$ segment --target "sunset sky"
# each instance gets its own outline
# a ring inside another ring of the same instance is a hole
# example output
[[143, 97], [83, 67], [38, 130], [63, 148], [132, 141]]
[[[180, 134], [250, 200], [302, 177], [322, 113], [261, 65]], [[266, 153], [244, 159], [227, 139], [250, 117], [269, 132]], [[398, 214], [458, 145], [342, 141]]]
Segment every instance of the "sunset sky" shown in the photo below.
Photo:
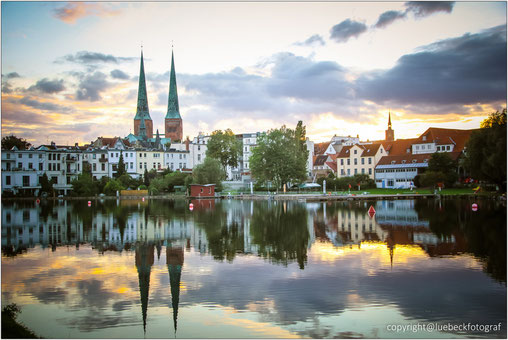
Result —
[[36, 145], [52, 141], [62, 144], [87, 143], [101, 136], [125, 136], [132, 132], [136, 105], [141, 45], [144, 53], [150, 114], [156, 129], [163, 133], [163, 119], [166, 114], [172, 44], [174, 53], [180, 108], [185, 136], [195, 137], [199, 131], [210, 133], [214, 130], [230, 128], [236, 133], [257, 132], [286, 125], [292, 127], [301, 119], [307, 127], [307, 135], [316, 142], [329, 140], [333, 135], [359, 135], [362, 140], [383, 139], [390, 110], [396, 138], [414, 138], [430, 126], [464, 129], [476, 128], [489, 113], [506, 107], [507, 80], [506, 29], [506, 2], [294, 2], [110, 2], [5, 2], [1, 4], [2, 84], [2, 135], [14, 134]]

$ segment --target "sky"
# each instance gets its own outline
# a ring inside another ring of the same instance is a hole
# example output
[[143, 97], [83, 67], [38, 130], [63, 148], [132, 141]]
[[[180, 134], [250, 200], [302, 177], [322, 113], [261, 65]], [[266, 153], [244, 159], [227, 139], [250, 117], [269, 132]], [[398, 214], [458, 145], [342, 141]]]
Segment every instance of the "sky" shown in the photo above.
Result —
[[479, 128], [480, 122], [491, 113], [506, 107], [507, 85], [506, 2], [122, 2], [18, 2], [3, 1], [1, 5], [2, 117], [2, 136], [13, 134], [37, 145], [54, 141], [58, 144], [88, 143], [98, 137], [126, 136], [132, 131], [136, 107], [141, 47], [143, 51], [150, 113], [156, 130], [164, 133], [163, 121], [167, 110], [171, 53], [174, 53], [180, 110], [183, 121], [184, 136], [195, 137], [199, 132], [208, 133], [229, 128], [236, 133], [259, 132], [282, 126], [294, 127], [299, 120], [303, 120], [309, 138], [316, 142], [328, 141], [333, 136], [359, 135], [361, 140], [383, 140], [389, 112], [396, 138], [415, 138], [430, 127], [466, 129]]

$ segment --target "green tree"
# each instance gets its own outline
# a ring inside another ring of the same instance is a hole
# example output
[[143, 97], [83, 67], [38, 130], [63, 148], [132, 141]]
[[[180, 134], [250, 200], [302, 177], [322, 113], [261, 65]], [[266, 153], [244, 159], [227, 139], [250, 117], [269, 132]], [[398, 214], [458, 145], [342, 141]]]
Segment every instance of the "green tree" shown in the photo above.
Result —
[[121, 182], [115, 179], [112, 179], [108, 181], [104, 188], [104, 193], [109, 196], [116, 196], [116, 192], [122, 190], [126, 189], [125, 188], [121, 183]]
[[84, 197], [94, 196], [97, 192], [97, 188], [90, 174], [88, 173], [82, 173], [75, 179], [71, 182], [72, 186], [72, 191], [74, 195]]
[[274, 129], [260, 136], [257, 141], [258, 145], [253, 150], [249, 161], [252, 175], [258, 182], [265, 183], [270, 180], [278, 188], [282, 188], [284, 184], [297, 184], [302, 182], [307, 178], [306, 167], [306, 163], [308, 155], [308, 151], [302, 143], [305, 139], [305, 128], [300, 126], [297, 132], [284, 126], [279, 129]]
[[126, 174], [126, 169], [123, 157], [123, 154], [121, 150], [120, 155], [120, 157], [117, 166], [117, 170], [115, 176], [115, 178], [118, 178], [125, 174]]
[[146, 168], [145, 169], [143, 177], [143, 184], [148, 187], [150, 185], [150, 181], [149, 174]]
[[217, 130], [213, 132], [207, 144], [206, 156], [219, 160], [225, 170], [227, 166], [235, 167], [237, 166], [241, 154], [241, 150], [242, 144], [236, 137], [232, 130], [228, 129], [223, 132], [222, 130]]
[[216, 191], [222, 191], [222, 181], [226, 178], [226, 174], [219, 160], [212, 158], [206, 157], [203, 163], [195, 167], [193, 171], [193, 182], [200, 184], [216, 184]]
[[494, 183], [499, 186], [500, 190], [506, 191], [506, 178], [507, 174], [506, 170], [507, 156], [507, 136], [506, 119], [507, 113], [505, 108], [503, 111], [490, 114], [488, 118], [481, 123], [481, 130], [473, 131], [466, 145], [466, 158], [464, 164], [473, 178]]
[[25, 150], [27, 149], [32, 145], [24, 139], [23, 138], [19, 138], [13, 135], [9, 135], [11, 136], [6, 136], [2, 138], [1, 143], [1, 149], [4, 150], [8, 150], [13, 149], [11, 148], [15, 146], [20, 150]]
[[50, 181], [46, 173], [43, 173], [43, 174], [40, 179], [39, 182], [41, 186], [41, 192], [45, 192], [49, 194], [50, 196], [53, 192], [53, 185], [52, 181]]
[[423, 187], [433, 186], [440, 182], [444, 183], [446, 187], [450, 187], [454, 185], [458, 178], [457, 171], [456, 173], [457, 166], [457, 162], [452, 159], [448, 153], [443, 153], [437, 152], [433, 154], [429, 160], [427, 169], [424, 173], [420, 175], [419, 180], [420, 185], [425, 186]]

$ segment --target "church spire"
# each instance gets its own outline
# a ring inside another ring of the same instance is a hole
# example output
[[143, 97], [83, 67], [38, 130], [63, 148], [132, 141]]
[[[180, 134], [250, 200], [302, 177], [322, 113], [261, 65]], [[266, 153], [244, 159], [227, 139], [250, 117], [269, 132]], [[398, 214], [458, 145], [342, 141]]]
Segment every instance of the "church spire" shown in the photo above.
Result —
[[392, 125], [391, 122], [391, 113], [389, 112], [388, 127], [388, 129], [391, 129]]
[[139, 76], [138, 95], [137, 104], [136, 115], [134, 119], [140, 119], [143, 117], [146, 119], [151, 119], [149, 112], [146, 86], [144, 66], [143, 51], [141, 51], [140, 72]]
[[174, 55], [172, 50], [171, 68], [170, 75], [169, 93], [168, 100], [168, 106], [167, 113], [165, 117], [167, 120], [172, 118], [181, 119], [179, 111], [179, 107], [177, 91], [176, 76], [174, 62]]
[[145, 121], [145, 117], [141, 117], [141, 122], [139, 128], [139, 133], [138, 135], [143, 139], [141, 140], [146, 140], [147, 138], [146, 128]]
[[166, 259], [170, 280], [170, 286], [172, 302], [174, 331], [176, 337], [178, 312], [180, 292], [181, 274], [184, 261], [184, 253], [182, 247], [172, 247], [168, 245], [166, 248]]

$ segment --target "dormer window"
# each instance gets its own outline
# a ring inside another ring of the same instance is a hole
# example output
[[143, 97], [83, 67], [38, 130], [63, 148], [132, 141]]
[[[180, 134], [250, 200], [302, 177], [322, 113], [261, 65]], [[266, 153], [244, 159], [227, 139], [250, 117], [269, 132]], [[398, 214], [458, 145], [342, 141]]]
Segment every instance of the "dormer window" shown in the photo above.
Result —
[[393, 160], [392, 159], [391, 164], [395, 164], [395, 162], [397, 161]]
[[416, 163], [417, 161], [418, 160], [414, 159], [413, 158], [412, 163]]
[[406, 160], [402, 160], [401, 163], [404, 164], [406, 163]]
[[426, 141], [426, 136], [423, 136], [422, 139], [424, 141]]
[[424, 159], [424, 163], [427, 163], [428, 161], [428, 159]]

